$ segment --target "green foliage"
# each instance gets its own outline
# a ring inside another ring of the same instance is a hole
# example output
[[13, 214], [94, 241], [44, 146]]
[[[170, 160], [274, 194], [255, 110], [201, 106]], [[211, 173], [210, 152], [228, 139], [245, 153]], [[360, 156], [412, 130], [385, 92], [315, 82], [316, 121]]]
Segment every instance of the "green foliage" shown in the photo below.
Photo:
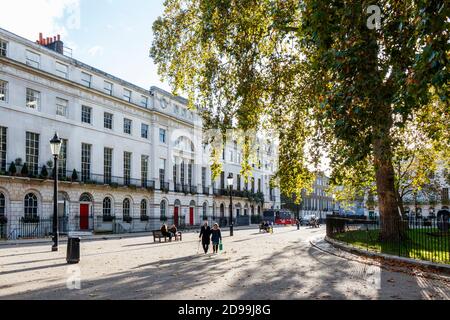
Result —
[[44, 165], [41, 170], [41, 177], [45, 179], [46, 178], [47, 178], [49, 174], [48, 173], [47, 167]]
[[8, 171], [11, 176], [13, 176], [17, 173], [17, 169], [15, 163], [13, 162], [12, 161], [9, 167]]
[[29, 171], [27, 163], [24, 163], [21, 170], [21, 175], [25, 177], [27, 177], [29, 175]]
[[[366, 23], [368, 16], [365, 12], [370, 1], [285, 0], [274, 1], [168, 0], [165, 4], [165, 13], [153, 24], [154, 40], [150, 53], [158, 67], [158, 71], [171, 85], [175, 94], [180, 92], [188, 95], [190, 106], [197, 106], [201, 111], [206, 129], [219, 128], [222, 133], [229, 129], [251, 130], [276, 129], [280, 142], [278, 171], [273, 180], [286, 195], [294, 194], [300, 202], [301, 190], [310, 188], [325, 156], [330, 159], [333, 185], [345, 185], [348, 194], [384, 188], [379, 196], [392, 198], [395, 193], [395, 184], [386, 177], [394, 172], [393, 163], [401, 155], [402, 135], [412, 133], [404, 129], [413, 122], [418, 131], [443, 150], [450, 144], [448, 125], [450, 119], [448, 90], [449, 28], [449, 6], [443, 1], [378, 1], [383, 17], [381, 30], [368, 30]], [[219, 162], [222, 145], [213, 147], [213, 178], [221, 172]], [[244, 144], [243, 169], [246, 177], [251, 168], [249, 146]], [[390, 201], [386, 212], [395, 212], [395, 201]]]
[[71, 181], [78, 181], [78, 174], [75, 168], [72, 173], [71, 179], [73, 180]]

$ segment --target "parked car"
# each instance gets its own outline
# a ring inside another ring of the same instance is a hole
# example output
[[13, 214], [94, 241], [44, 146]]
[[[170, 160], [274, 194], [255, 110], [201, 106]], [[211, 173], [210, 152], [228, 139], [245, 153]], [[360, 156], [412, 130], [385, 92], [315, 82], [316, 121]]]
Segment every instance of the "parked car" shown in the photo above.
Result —
[[317, 216], [313, 215], [307, 215], [303, 217], [301, 221], [301, 225], [304, 226], [309, 226], [310, 224], [311, 219], [314, 218], [318, 220]]

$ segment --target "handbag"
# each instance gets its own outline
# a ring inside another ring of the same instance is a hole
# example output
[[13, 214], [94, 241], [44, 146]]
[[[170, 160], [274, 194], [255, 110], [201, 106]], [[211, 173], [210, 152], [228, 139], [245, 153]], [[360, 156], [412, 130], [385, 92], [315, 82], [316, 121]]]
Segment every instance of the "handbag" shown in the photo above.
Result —
[[219, 250], [222, 251], [223, 249], [223, 244], [221, 240], [220, 239], [219, 246]]

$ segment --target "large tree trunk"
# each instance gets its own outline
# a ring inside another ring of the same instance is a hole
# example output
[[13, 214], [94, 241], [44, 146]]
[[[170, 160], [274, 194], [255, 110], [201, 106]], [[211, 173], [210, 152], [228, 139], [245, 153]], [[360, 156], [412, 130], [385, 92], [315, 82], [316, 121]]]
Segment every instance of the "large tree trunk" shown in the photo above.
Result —
[[390, 140], [386, 134], [385, 138], [377, 138], [374, 142], [374, 158], [376, 174], [376, 179], [378, 199], [380, 214], [381, 239], [385, 241], [399, 240], [401, 232], [400, 221], [401, 221], [398, 206], [394, 177], [394, 169], [392, 163], [392, 155], [391, 151]]

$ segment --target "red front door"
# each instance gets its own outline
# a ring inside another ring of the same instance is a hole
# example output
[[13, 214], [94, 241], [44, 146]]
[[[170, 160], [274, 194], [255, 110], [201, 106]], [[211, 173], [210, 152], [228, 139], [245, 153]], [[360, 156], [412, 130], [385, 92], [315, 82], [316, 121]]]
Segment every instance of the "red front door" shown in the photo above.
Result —
[[192, 227], [194, 224], [194, 209], [192, 206], [189, 210], [190, 224]]
[[174, 208], [174, 222], [175, 226], [179, 227], [178, 226], [178, 225], [179, 219], [178, 221], [179, 215], [179, 209], [176, 205]]
[[88, 230], [89, 228], [89, 204], [80, 204], [80, 230]]

